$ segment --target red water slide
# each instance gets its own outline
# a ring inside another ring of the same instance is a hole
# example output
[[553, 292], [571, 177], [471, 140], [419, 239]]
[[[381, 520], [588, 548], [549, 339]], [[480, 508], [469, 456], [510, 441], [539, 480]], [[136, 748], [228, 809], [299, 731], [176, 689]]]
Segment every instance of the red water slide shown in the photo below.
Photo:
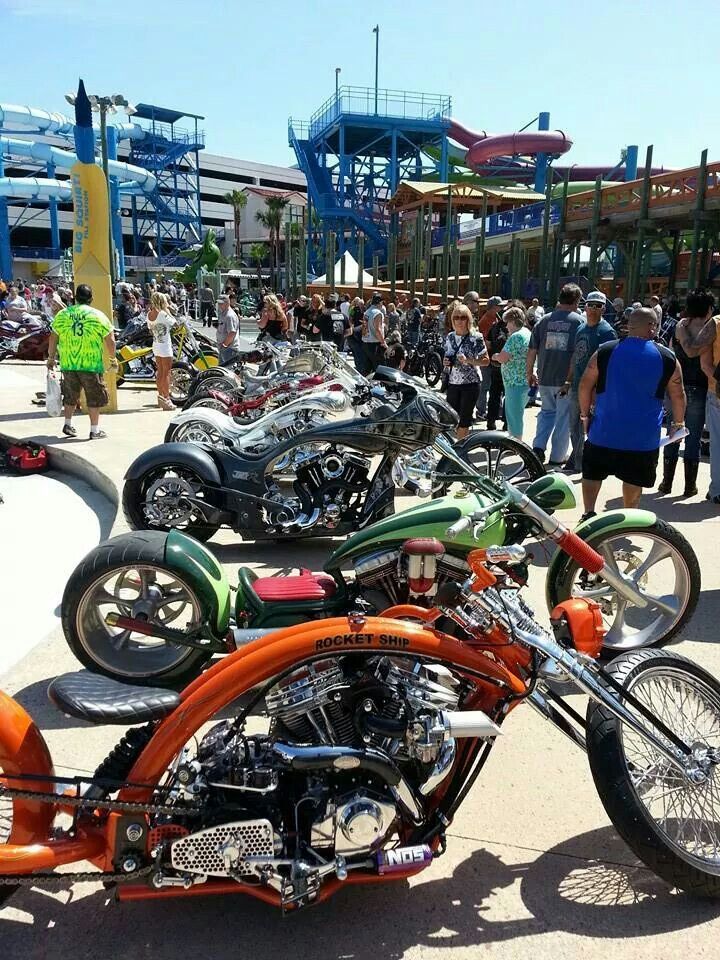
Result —
[[[528, 131], [506, 134], [489, 134], [485, 131], [473, 131], [457, 121], [452, 119], [448, 133], [450, 138], [467, 149], [465, 160], [468, 167], [478, 174], [493, 173], [488, 168], [492, 161], [498, 161], [502, 158], [509, 174], [514, 160], [508, 158], [531, 156], [543, 153], [557, 156], [568, 152], [574, 143], [561, 131]], [[607, 176], [614, 167], [606, 165], [574, 165], [569, 168], [571, 181], [591, 181], [600, 176]], [[533, 171], [518, 165], [518, 170], [511, 173], [520, 181], [534, 175]], [[568, 167], [553, 165], [553, 170], [563, 176]], [[665, 172], [663, 167], [651, 169], [652, 174]], [[614, 179], [622, 179], [623, 173], [621, 169], [614, 174]], [[638, 168], [637, 176], [642, 177], [645, 168]]]

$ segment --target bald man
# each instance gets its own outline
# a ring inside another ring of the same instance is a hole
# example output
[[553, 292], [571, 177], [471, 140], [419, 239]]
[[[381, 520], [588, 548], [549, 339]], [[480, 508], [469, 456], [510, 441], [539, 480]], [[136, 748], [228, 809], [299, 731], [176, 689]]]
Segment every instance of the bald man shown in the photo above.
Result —
[[663, 399], [667, 390], [672, 412], [671, 435], [684, 427], [686, 401], [681, 368], [672, 351], [654, 341], [657, 329], [657, 317], [652, 308], [634, 309], [628, 320], [628, 335], [624, 340], [604, 343], [592, 357], [580, 382], [578, 394], [581, 421], [587, 437], [582, 459], [582, 482], [585, 520], [595, 515], [595, 507], [602, 483], [610, 475], [622, 480], [623, 502], [626, 508], [638, 507], [643, 487], [654, 487], [658, 460], [663, 412]]

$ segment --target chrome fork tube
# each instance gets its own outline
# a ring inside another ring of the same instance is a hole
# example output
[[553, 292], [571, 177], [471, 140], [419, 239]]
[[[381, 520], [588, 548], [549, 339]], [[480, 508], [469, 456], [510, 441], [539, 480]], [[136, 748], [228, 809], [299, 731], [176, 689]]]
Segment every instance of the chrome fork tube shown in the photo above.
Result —
[[620, 720], [650, 743], [669, 762], [685, 776], [687, 772], [682, 751], [667, 744], [654, 733], [623, 704], [614, 693], [604, 687], [597, 676], [579, 660], [577, 654], [563, 648], [548, 636], [528, 633], [516, 628], [517, 637], [554, 661], [561, 670], [574, 680], [579, 687], [595, 701], [604, 705]]
[[[549, 537], [557, 542], [570, 532], [564, 525], [550, 516], [524, 494], [514, 491], [515, 496], [511, 495], [513, 500], [523, 513], [535, 521]], [[639, 588], [633, 581], [612, 570], [605, 560], [598, 575], [608, 583], [619, 595], [639, 608], [644, 608], [648, 607], [648, 601]]]

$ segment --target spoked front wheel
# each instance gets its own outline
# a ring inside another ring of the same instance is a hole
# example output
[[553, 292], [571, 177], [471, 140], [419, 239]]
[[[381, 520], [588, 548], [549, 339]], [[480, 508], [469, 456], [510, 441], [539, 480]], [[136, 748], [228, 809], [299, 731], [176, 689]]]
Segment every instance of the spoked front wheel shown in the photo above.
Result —
[[559, 602], [573, 596], [588, 597], [596, 600], [600, 605], [606, 631], [603, 643], [603, 651], [612, 655], [623, 651], [660, 646], [668, 642], [678, 633], [693, 614], [699, 598], [701, 575], [697, 558], [689, 542], [676, 529], [660, 520], [649, 526], [630, 526], [591, 537], [588, 542], [605, 560], [612, 570], [633, 581], [648, 604], [642, 607], [618, 596], [612, 587], [598, 576], [591, 575], [568, 557], [547, 585], [550, 610]]
[[608, 816], [628, 846], [654, 872], [675, 888], [703, 896], [720, 897], [720, 686], [714, 678], [692, 662], [669, 651], [645, 650], [622, 655], [608, 665], [605, 670], [687, 745], [692, 747], [692, 768], [687, 774], [670, 763], [650, 742], [615, 718], [608, 708], [591, 700], [587, 715], [587, 743], [589, 760], [595, 784]]
[[177, 406], [182, 406], [188, 399], [196, 373], [194, 369], [190, 364], [181, 361], [177, 361], [172, 364], [169, 376], [169, 395], [172, 402]]

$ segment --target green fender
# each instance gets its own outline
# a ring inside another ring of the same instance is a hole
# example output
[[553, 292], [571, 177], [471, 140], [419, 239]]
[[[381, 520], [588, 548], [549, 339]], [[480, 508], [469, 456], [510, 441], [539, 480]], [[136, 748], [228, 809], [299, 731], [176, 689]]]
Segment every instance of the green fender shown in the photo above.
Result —
[[[653, 526], [657, 520], [656, 514], [651, 511], [636, 509], [622, 509], [602, 513], [583, 522], [574, 529], [575, 533], [585, 541], [591, 544], [601, 535], [625, 529], [646, 528]], [[555, 553], [550, 563], [546, 579], [546, 600], [549, 610], [554, 606], [552, 587], [559, 580], [573, 561], [566, 553], [559, 549]]]
[[453, 553], [466, 553], [473, 549], [493, 545], [501, 545], [505, 542], [506, 528], [502, 514], [494, 514], [486, 524], [480, 537], [475, 540], [472, 530], [466, 531], [453, 540], [447, 536], [447, 528], [458, 520], [486, 505], [490, 501], [473, 493], [456, 493], [415, 506], [383, 519], [349, 537], [330, 557], [324, 568], [329, 573], [333, 573], [348, 561], [362, 553], [399, 543], [411, 538], [437, 538]]
[[218, 637], [223, 637], [229, 629], [231, 606], [230, 586], [224, 570], [215, 557], [204, 545], [179, 531], [171, 530], [166, 538], [165, 561], [169, 567], [185, 577], [196, 591], [201, 602], [204, 620]]

